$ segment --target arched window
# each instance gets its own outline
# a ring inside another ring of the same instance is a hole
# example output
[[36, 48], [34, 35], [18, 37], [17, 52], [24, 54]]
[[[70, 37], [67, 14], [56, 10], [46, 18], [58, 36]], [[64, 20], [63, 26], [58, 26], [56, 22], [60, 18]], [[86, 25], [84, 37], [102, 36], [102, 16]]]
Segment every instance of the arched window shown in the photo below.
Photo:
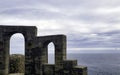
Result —
[[54, 42], [50, 42], [48, 45], [48, 63], [51, 64], [55, 64], [55, 47], [53, 43]]
[[24, 58], [25, 52], [25, 41], [24, 36], [20, 33], [15, 33], [17, 34], [13, 34], [10, 39], [10, 50], [8, 51], [10, 51], [9, 55], [10, 53], [9, 67], [9, 74], [12, 73], [24, 73], [25, 71], [25, 56]]
[[10, 39], [10, 54], [25, 54], [25, 50], [24, 52], [25, 48], [25, 41], [24, 37], [21, 33], [17, 33], [13, 35], [12, 35]]

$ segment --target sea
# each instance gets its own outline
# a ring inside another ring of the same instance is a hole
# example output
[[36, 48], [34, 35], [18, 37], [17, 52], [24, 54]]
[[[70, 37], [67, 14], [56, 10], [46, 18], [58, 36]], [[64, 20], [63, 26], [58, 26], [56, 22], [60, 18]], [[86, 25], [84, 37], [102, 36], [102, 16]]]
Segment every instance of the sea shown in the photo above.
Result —
[[[88, 75], [120, 75], [120, 53], [68, 53], [67, 56], [67, 60], [76, 60], [78, 61], [78, 65], [80, 65], [87, 66], [88, 70]], [[49, 63], [53, 63], [54, 62], [53, 57], [53, 56], [51, 53], [49, 56]]]

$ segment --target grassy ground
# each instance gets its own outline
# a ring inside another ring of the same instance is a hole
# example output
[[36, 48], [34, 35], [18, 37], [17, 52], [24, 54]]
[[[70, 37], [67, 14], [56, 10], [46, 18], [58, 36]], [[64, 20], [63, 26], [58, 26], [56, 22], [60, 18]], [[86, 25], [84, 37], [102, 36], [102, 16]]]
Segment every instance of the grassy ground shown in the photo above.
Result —
[[24, 75], [24, 73], [11, 73], [13, 74], [8, 74], [11, 75]]

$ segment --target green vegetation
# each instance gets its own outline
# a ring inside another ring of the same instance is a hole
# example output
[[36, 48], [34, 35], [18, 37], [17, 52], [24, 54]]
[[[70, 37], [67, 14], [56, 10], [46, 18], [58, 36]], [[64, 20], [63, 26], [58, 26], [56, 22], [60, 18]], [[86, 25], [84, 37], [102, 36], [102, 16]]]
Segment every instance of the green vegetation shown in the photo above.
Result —
[[9, 71], [10, 75], [12, 73], [24, 73], [25, 71], [25, 59], [24, 55], [18, 54], [14, 54], [10, 55], [10, 62], [9, 67]]

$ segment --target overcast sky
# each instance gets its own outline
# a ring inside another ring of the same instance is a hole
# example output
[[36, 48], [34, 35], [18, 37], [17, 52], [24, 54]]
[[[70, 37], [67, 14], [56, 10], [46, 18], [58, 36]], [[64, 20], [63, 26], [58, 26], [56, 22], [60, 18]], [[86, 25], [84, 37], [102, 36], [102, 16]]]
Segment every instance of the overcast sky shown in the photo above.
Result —
[[[38, 30], [38, 36], [49, 35], [59, 34], [63, 34], [67, 35], [68, 49], [88, 48], [119, 48], [120, 46], [120, 4], [120, 0], [1, 0], [0, 3], [0, 24], [3, 25], [24, 25], [37, 26]], [[20, 42], [20, 37], [18, 37], [19, 39]]]

